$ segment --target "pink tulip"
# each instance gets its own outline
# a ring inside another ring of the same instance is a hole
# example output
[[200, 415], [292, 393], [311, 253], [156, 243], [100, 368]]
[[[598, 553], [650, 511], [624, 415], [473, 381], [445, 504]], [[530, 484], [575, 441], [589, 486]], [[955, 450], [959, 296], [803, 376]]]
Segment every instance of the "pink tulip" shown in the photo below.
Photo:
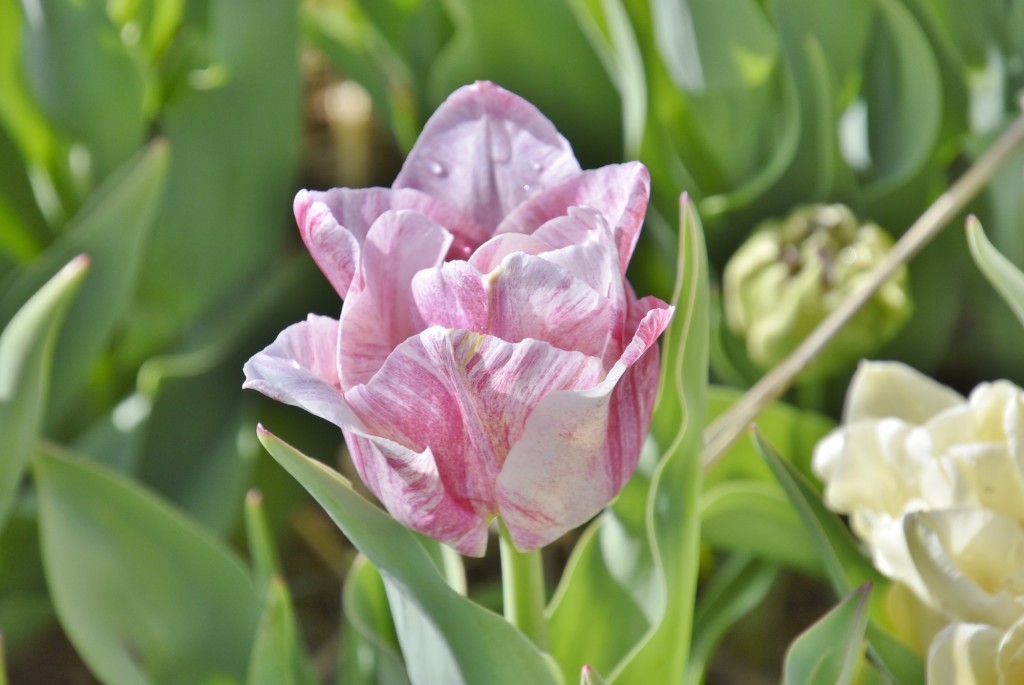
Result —
[[245, 365], [246, 386], [330, 420], [342, 429], [359, 475], [392, 515], [406, 525], [472, 556], [485, 553], [489, 520], [501, 515], [520, 551], [541, 547], [600, 512], [633, 473], [649, 426], [660, 362], [655, 342], [672, 317], [672, 308], [654, 297], [638, 299], [624, 277], [647, 207], [650, 176], [639, 162], [581, 171], [568, 143], [533, 105], [493, 84], [482, 82], [457, 90], [431, 117], [392, 187], [299, 192], [294, 211], [309, 252], [345, 302], [339, 320], [313, 315], [289, 328]]

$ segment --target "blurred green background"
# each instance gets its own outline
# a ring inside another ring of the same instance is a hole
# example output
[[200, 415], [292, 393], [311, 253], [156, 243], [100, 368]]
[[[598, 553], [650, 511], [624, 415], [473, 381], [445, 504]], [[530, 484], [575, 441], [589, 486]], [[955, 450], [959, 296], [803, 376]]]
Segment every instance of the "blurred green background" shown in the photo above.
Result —
[[[246, 490], [260, 489], [319, 679], [334, 677], [340, 579], [353, 555], [303, 492], [261, 452], [253, 431], [258, 420], [308, 453], [332, 460], [341, 450], [339, 434], [324, 423], [241, 390], [243, 362], [308, 311], [336, 316], [341, 305], [302, 247], [289, 209], [297, 188], [389, 184], [427, 117], [454, 88], [477, 79], [490, 79], [532, 101], [568, 137], [584, 167], [640, 158], [652, 172], [652, 209], [630, 274], [638, 293], [670, 294], [679, 193], [689, 192], [702, 216], [714, 275], [758, 223], [811, 203], [842, 202], [897, 237], [985, 148], [1018, 112], [1017, 98], [1024, 78], [1024, 5], [1005, 0], [449, 0], [0, 0], [0, 329], [74, 256], [86, 252], [92, 261], [55, 339], [44, 407], [33, 422], [11, 419], [19, 402], [0, 393], [0, 426], [30, 429], [32, 478], [0, 433], [0, 471], [15, 490], [0, 496], [0, 626], [14, 682], [89, 682], [75, 650], [101, 680], [112, 677], [95, 664], [117, 662], [117, 638], [140, 629], [137, 616], [156, 615], [180, 593], [209, 608], [226, 599], [212, 590], [237, 573]], [[972, 267], [960, 228], [952, 227], [908, 268], [914, 315], [876, 357], [901, 359], [961, 389], [995, 376], [1024, 380], [1020, 326]], [[225, 630], [239, 658], [183, 670], [188, 623], [125, 648], [121, 656], [154, 682], [242, 682], [263, 601], [255, 591], [225, 611]], [[972, 206], [996, 246], [1016, 264], [1024, 264], [1024, 155], [1017, 154]], [[718, 383], [745, 388], [759, 376], [732, 332], [714, 329], [712, 375]], [[118, 561], [166, 524], [152, 539], [168, 581], [136, 586]], [[210, 588], [170, 589], [168, 578], [193, 578], [173, 550], [195, 534], [219, 561], [192, 561], [224, 572], [195, 571], [195, 582]], [[813, 392], [790, 398], [807, 409], [836, 414], [850, 368]], [[771, 673], [782, 647], [744, 645], [741, 630], [734, 647]], [[101, 599], [119, 588], [134, 609], [105, 609]], [[805, 465], [813, 441], [802, 438], [787, 457]], [[470, 569], [485, 595], [490, 566]], [[794, 613], [777, 598], [773, 619]], [[565, 555], [561, 548], [548, 552], [553, 569]]]

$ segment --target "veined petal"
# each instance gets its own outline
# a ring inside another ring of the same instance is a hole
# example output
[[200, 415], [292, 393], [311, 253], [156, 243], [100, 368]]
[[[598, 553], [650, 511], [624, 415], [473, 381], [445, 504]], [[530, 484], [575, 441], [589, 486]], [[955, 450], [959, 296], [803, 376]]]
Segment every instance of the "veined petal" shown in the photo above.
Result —
[[416, 274], [411, 285], [412, 297], [419, 330], [434, 326], [471, 331], [486, 334], [489, 320], [489, 294], [481, 273], [469, 263], [462, 261], [449, 261], [436, 268], [423, 270]]
[[347, 391], [346, 399], [367, 425], [367, 433], [387, 439], [419, 454], [429, 450], [446, 492], [458, 502], [487, 518], [496, 513], [495, 480], [511, 446], [520, 438], [528, 416], [546, 395], [560, 390], [594, 387], [602, 375], [600, 362], [579, 353], [559, 350], [544, 342], [534, 340], [512, 343], [489, 336], [434, 326], [400, 344], [370, 382]]
[[496, 233], [524, 233], [531, 234], [548, 221], [567, 213], [570, 207], [578, 206], [594, 208], [603, 216], [612, 230], [619, 257], [620, 273], [625, 273], [644, 219], [650, 192], [650, 178], [646, 168], [638, 162], [633, 162], [584, 171], [561, 183], [536, 194], [509, 214], [497, 229]]
[[927, 685], [1000, 685], [1004, 682], [999, 677], [997, 669], [997, 654], [1002, 631], [987, 625], [972, 623], [953, 623], [941, 631], [933, 641], [929, 650], [927, 670]]
[[577, 278], [566, 268], [542, 258], [515, 253], [506, 258], [498, 269], [487, 275], [491, 293], [488, 332], [504, 340], [516, 342], [529, 338], [545, 341], [562, 350], [574, 350], [593, 357], [602, 357], [613, 327], [612, 310], [608, 298]]
[[469, 259], [469, 264], [482, 273], [488, 273], [497, 268], [508, 255], [518, 252], [530, 255], [537, 255], [551, 250], [552, 246], [546, 242], [533, 236], [521, 234], [502, 234], [491, 238], [478, 248]]
[[921, 598], [951, 615], [965, 621], [985, 623], [1006, 630], [1020, 618], [1024, 609], [1016, 599], [1015, 576], [1024, 565], [1024, 534], [1016, 522], [989, 510], [978, 508], [966, 508], [912, 512], [905, 517], [904, 524], [907, 546], [921, 580], [930, 596]]
[[441, 264], [451, 245], [452, 237], [447, 231], [423, 215], [412, 211], [385, 211], [370, 228], [363, 246], [359, 280], [351, 287], [341, 315], [338, 351], [341, 387], [347, 389], [369, 381], [397, 345], [416, 332], [410, 290], [416, 272]]
[[597, 514], [618, 492], [634, 470], [648, 429], [658, 382], [658, 354], [656, 339], [668, 325], [674, 309], [666, 305], [647, 313], [620, 359], [601, 383], [593, 388], [555, 392], [544, 397], [528, 418], [523, 436], [515, 443], [498, 478], [498, 501], [501, 515], [517, 548], [525, 551], [545, 545]]
[[315, 261], [341, 298], [345, 299], [359, 269], [362, 246], [373, 223], [387, 210], [408, 210], [420, 213], [446, 229], [453, 235], [450, 258], [464, 258], [487, 237], [482, 228], [464, 214], [425, 194], [413, 189], [395, 190], [384, 188], [353, 189], [335, 188], [327, 191], [299, 191], [294, 202], [294, 211], [302, 238]]
[[488, 516], [483, 515], [469, 504], [459, 501], [446, 489], [438, 471], [435, 457], [430, 447], [418, 452], [388, 439], [363, 433], [346, 431], [345, 436], [353, 462], [362, 480], [377, 497], [392, 516], [408, 527], [448, 544], [459, 552], [472, 556], [483, 556], [486, 549]]
[[306, 321], [294, 324], [280, 333], [273, 343], [250, 359], [244, 366], [245, 380], [243, 387], [256, 390], [278, 401], [302, 408], [343, 428], [350, 427], [357, 428], [362, 425], [346, 404], [339, 390], [339, 381], [335, 363], [338, 334], [338, 321], [327, 317], [310, 315]]
[[445, 101], [428, 121], [394, 183], [394, 188], [414, 188], [439, 199], [468, 215], [491, 233], [508, 213], [532, 194], [579, 172], [580, 168], [567, 141], [557, 131], [551, 122], [527, 101], [489, 82], [480, 82], [459, 89]]
[[851, 382], [847, 397], [843, 423], [851, 423], [856, 421], [894, 417], [915, 425], [923, 425], [936, 414], [966, 401], [961, 395], [904, 364], [896, 362], [861, 362]]

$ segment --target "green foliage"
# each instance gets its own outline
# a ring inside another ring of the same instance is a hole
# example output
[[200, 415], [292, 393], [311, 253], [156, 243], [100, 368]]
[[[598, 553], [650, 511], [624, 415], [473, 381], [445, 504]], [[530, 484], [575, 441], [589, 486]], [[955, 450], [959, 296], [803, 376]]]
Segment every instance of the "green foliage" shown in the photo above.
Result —
[[259, 439], [277, 461], [313, 495], [348, 538], [381, 572], [400, 643], [404, 648], [411, 683], [517, 683], [525, 681], [540, 683], [558, 683], [541, 653], [518, 631], [499, 617], [457, 593], [446, 583], [428, 553], [413, 534], [381, 510], [358, 495], [339, 474], [300, 453], [260, 427]]
[[58, 331], [64, 319], [66, 311], [86, 275], [89, 265], [88, 257], [78, 256], [68, 263], [37, 291], [14, 316], [0, 334], [0, 434], [4, 437], [0, 452], [0, 532], [16, 497], [21, 479], [30, 459], [42, 425], [50, 382], [52, 358]]
[[791, 645], [787, 652], [783, 680], [788, 685], [849, 685], [856, 675], [863, 648], [864, 636], [868, 621], [867, 602], [871, 589], [869, 584], [858, 588], [829, 613], [800, 635]]
[[[707, 274], [701, 227], [691, 204], [684, 197], [678, 259], [678, 282], [673, 302], [677, 308], [666, 339], [659, 399], [652, 426], [653, 447], [641, 457], [641, 467], [610, 507], [592, 525], [576, 545], [550, 607], [551, 650], [567, 682], [573, 682], [583, 665], [588, 663], [611, 683], [641, 682], [653, 672], [673, 682], [683, 679], [688, 655], [678, 645], [688, 644], [692, 629], [699, 552], [700, 434], [704, 424], [708, 335], [707, 322]], [[586, 625], [586, 632], [573, 627]]]
[[246, 568], [222, 544], [185, 517], [131, 481], [74, 456], [45, 451], [34, 459], [34, 473], [39, 494], [42, 547], [47, 579], [60, 621], [79, 654], [102, 681], [116, 685], [124, 683], [198, 683], [221, 677], [242, 682], [259, 621], [261, 597]]

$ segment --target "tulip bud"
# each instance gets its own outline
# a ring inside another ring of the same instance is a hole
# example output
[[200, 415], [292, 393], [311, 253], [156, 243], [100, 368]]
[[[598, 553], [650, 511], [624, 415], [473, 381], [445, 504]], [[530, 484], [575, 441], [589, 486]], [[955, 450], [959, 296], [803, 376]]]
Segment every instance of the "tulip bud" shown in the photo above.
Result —
[[[756, 365], [767, 370], [785, 358], [830, 312], [865, 282], [871, 269], [892, 246], [892, 238], [874, 223], [861, 225], [847, 207], [837, 204], [797, 208], [786, 219], [763, 222], [731, 258], [724, 271], [723, 296], [726, 321], [731, 329], [745, 340], [747, 354]], [[911, 304], [907, 290], [905, 267], [886, 283], [840, 332], [805, 373], [803, 377], [827, 377], [860, 358], [871, 354], [900, 328], [910, 314]]]

